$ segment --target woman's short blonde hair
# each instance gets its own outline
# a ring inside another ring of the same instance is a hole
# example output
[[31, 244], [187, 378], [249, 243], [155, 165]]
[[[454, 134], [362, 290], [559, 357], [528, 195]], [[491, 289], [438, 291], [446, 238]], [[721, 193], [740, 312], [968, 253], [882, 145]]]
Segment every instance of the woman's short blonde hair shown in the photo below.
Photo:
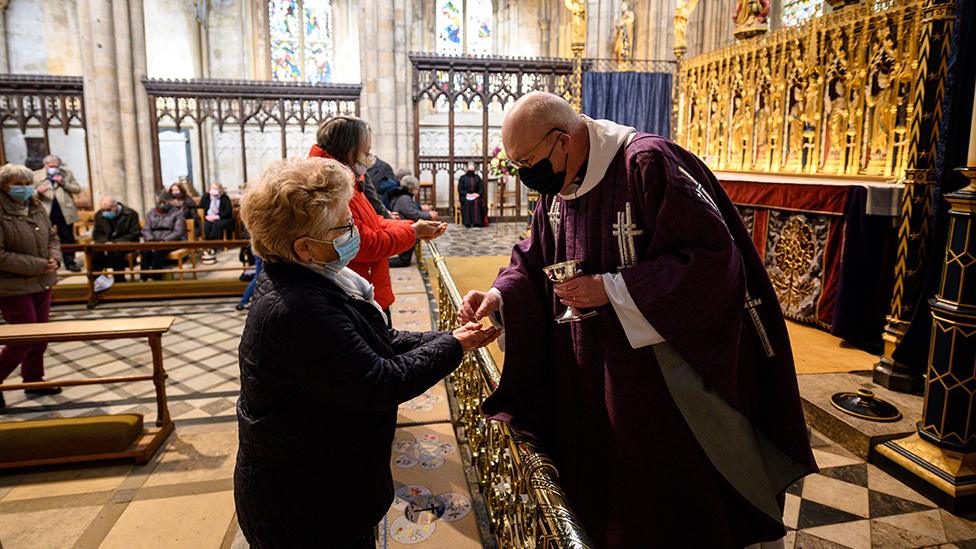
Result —
[[258, 184], [245, 192], [241, 200], [240, 211], [242, 219], [251, 236], [251, 245], [256, 254], [268, 261], [300, 262], [293, 248], [294, 242], [305, 235], [321, 239], [329, 229], [344, 224], [349, 213], [348, 206], [353, 190], [353, 178], [350, 170], [335, 160], [320, 158], [310, 158], [305, 160], [291, 159], [274, 161], [266, 167]]
[[24, 165], [8, 163], [0, 166], [0, 189], [7, 189], [13, 185], [33, 185], [33, 171]]

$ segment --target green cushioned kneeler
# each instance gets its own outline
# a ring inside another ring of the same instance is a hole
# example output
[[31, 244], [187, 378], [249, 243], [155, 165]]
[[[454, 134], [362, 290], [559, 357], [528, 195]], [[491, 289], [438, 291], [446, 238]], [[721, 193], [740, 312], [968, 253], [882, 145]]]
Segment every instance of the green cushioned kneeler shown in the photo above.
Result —
[[72, 418], [21, 421], [0, 423], [0, 462], [12, 462], [72, 456], [103, 454], [125, 451], [143, 432], [143, 416], [139, 414], [119, 414]]

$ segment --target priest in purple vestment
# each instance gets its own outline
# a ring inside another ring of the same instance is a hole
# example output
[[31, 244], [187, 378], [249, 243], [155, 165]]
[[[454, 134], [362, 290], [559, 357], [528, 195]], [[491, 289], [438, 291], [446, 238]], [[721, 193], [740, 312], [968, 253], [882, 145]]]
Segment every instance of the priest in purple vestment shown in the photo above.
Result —
[[[556, 461], [562, 484], [584, 528], [599, 547], [738, 547], [779, 542], [785, 534], [782, 517], [785, 488], [816, 469], [803, 417], [788, 334], [775, 293], [739, 214], [710, 171], [697, 157], [665, 139], [607, 121], [580, 116], [561, 97], [534, 92], [519, 100], [505, 118], [501, 135], [509, 158], [516, 159], [523, 183], [541, 193], [529, 238], [517, 244], [489, 292], [469, 292], [458, 315], [465, 321], [486, 318], [503, 328], [505, 357], [500, 387], [484, 402], [483, 412], [538, 442]], [[542, 268], [569, 260], [581, 260], [584, 275], [560, 284], [549, 282]], [[555, 319], [569, 306], [597, 314], [581, 321], [558, 324]]]

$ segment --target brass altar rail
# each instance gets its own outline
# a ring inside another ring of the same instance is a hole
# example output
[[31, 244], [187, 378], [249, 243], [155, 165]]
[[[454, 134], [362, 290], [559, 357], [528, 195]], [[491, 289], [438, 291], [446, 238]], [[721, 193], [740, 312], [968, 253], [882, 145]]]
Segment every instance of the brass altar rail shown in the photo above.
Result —
[[[583, 549], [594, 546], [582, 528], [558, 482], [558, 473], [552, 461], [532, 444], [511, 431], [507, 424], [486, 419], [481, 412], [481, 403], [499, 385], [500, 373], [491, 355], [484, 348], [466, 355], [461, 366], [451, 377], [458, 403], [457, 421], [459, 438], [466, 440], [471, 451], [472, 466], [477, 472], [479, 485], [486, 501], [490, 524], [501, 548]], [[438, 293], [438, 327], [443, 331], [459, 326], [456, 319], [462, 297], [434, 242], [426, 242], [436, 269]]]
[[713, 169], [720, 170], [837, 175], [862, 175], [902, 178], [907, 167], [920, 53], [922, 47], [923, 11], [919, 0], [891, 0], [885, 3], [864, 2], [809, 21], [805, 24], [741, 42], [733, 46], [685, 60], [679, 66], [674, 140], [703, 158]]

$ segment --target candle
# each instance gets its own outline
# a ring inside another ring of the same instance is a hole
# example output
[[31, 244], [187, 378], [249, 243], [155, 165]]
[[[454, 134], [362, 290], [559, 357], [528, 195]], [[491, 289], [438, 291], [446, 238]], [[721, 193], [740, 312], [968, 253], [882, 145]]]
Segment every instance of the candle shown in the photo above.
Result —
[[970, 137], [967, 161], [966, 167], [972, 167], [976, 166], [976, 93], [974, 93], [974, 100], [970, 132]]

